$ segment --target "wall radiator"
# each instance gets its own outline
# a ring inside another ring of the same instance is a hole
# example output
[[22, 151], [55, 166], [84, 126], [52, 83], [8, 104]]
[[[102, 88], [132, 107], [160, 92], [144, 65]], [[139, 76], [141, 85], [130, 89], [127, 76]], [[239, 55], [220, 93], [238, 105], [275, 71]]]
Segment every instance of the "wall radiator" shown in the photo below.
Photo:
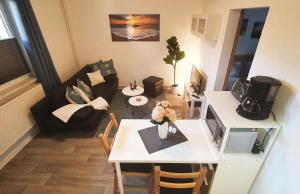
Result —
[[34, 130], [35, 122], [31, 114], [30, 108], [37, 102], [45, 96], [43, 89], [40, 83], [32, 82], [30, 84], [26, 84], [23, 88], [27, 88], [22, 93], [10, 100], [0, 106], [0, 169], [22, 149], [34, 136], [37, 132], [37, 130]]

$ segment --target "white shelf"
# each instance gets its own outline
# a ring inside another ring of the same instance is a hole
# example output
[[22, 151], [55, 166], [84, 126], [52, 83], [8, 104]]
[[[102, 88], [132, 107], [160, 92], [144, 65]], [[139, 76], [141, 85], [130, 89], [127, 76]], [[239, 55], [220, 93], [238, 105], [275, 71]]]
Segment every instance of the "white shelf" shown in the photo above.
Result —
[[214, 91], [210, 92], [205, 92], [206, 100], [208, 100], [208, 104], [212, 105], [215, 110], [220, 118], [224, 125], [227, 129], [232, 128], [280, 128], [280, 125], [276, 122], [274, 121], [272, 117], [267, 118], [269, 119], [261, 120], [253, 120], [247, 119], [239, 115], [236, 111], [236, 109], [240, 103], [234, 98], [230, 92], [226, 91]]
[[[231, 193], [244, 194], [248, 193], [256, 177], [274, 142], [275, 141], [280, 129], [280, 125], [274, 121], [272, 117], [264, 120], [249, 120], [239, 115], [236, 111], [236, 109], [240, 103], [234, 98], [231, 92], [223, 91], [210, 91], [208, 92], [204, 92], [205, 100], [205, 105], [202, 111], [204, 119], [208, 105], [211, 105], [226, 129], [219, 155], [220, 160], [215, 174], [211, 189], [210, 194]], [[230, 153], [224, 152], [230, 132], [234, 128], [238, 128], [248, 130], [252, 128], [266, 129], [273, 128], [273, 130], [263, 153], [257, 154], [253, 154], [248, 152], [242, 153]], [[199, 122], [202, 123], [202, 129], [206, 132], [209, 139], [212, 140], [209, 129], [203, 121], [205, 120]]]

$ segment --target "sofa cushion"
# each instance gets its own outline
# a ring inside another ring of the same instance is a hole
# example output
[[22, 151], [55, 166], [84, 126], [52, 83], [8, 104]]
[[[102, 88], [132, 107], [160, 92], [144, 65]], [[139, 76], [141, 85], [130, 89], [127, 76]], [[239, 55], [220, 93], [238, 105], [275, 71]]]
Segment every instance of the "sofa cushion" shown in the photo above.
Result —
[[104, 77], [105, 81], [109, 82], [110, 81], [114, 81], [116, 79], [117, 75], [118, 74], [112, 74]]
[[93, 86], [94, 86], [102, 83], [106, 81], [104, 79], [100, 72], [100, 70], [98, 70], [96, 71], [91, 73], [87, 73], [88, 76], [92, 87]]
[[84, 104], [84, 101], [83, 100], [77, 92], [73, 89], [69, 87], [67, 87], [66, 90], [66, 98], [70, 103], [75, 104]]
[[103, 76], [104, 77], [111, 75], [117, 75], [117, 73], [114, 67], [113, 60], [111, 59], [107, 61], [100, 61], [101, 65], [100, 64], [100, 69], [101, 73]]
[[75, 91], [80, 97], [83, 101], [87, 103], [91, 102], [90, 98], [88, 96], [84, 91], [79, 88], [75, 86], [73, 86], [73, 88]]
[[110, 81], [105, 82], [92, 87], [92, 91], [95, 97], [99, 97], [100, 96], [104, 98], [107, 102], [111, 102], [112, 98], [118, 87], [118, 79], [116, 76], [116, 78]]
[[66, 123], [65, 123], [59, 119], [52, 115], [51, 114], [45, 122], [45, 126], [47, 126], [47, 129], [45, 130], [52, 131], [56, 131], [75, 130], [95, 130], [99, 125], [104, 114], [106, 114], [106, 110], [96, 110], [94, 109], [91, 113], [84, 121], [80, 119], [77, 119], [75, 115], [72, 115], [68, 122]]
[[77, 111], [72, 115], [73, 119], [77, 120], [81, 120], [82, 121], [86, 120], [90, 117], [94, 110], [95, 109], [91, 106], [86, 106], [82, 108]]
[[53, 112], [55, 110], [68, 104], [69, 104], [65, 96], [66, 88], [62, 86], [61, 86], [49, 94], [47, 97], [48, 104], [50, 109], [49, 108], [49, 112]]
[[93, 96], [92, 91], [89, 85], [88, 85], [83, 81], [81, 79], [77, 78], [77, 87], [79, 88], [86, 93], [87, 96], [91, 99], [93, 99]]
[[90, 64], [88, 64], [88, 66], [91, 72], [96, 72], [94, 71], [100, 70], [101, 63], [101, 59], [100, 61]]

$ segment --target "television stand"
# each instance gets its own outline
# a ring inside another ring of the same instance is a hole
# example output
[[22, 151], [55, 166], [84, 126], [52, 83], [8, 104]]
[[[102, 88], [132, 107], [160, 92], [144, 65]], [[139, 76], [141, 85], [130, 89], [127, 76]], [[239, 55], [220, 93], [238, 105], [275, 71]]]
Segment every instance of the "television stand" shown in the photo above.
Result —
[[[196, 94], [190, 82], [186, 82], [184, 86], [184, 93], [183, 97], [186, 101], [190, 102], [189, 111], [189, 117], [192, 118], [194, 113], [194, 109], [197, 108], [199, 109], [200, 113], [201, 114], [201, 106], [195, 106], [198, 104], [202, 104], [202, 103], [204, 100], [204, 96], [201, 94]], [[200, 118], [201, 116], [200, 114]]]

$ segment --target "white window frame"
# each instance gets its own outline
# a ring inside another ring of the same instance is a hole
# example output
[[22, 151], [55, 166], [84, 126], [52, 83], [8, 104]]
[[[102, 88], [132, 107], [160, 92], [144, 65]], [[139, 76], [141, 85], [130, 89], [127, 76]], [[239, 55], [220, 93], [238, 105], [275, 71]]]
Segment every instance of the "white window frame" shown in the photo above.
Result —
[[[22, 43], [21, 38], [15, 26], [16, 25], [14, 21], [11, 16], [12, 16], [10, 9], [3, 0], [0, 0], [0, 19], [4, 21], [5, 27], [10, 37], [8, 38], [16, 38], [19, 44], [20, 49], [25, 59], [27, 65], [30, 71], [29, 73], [23, 75], [9, 81], [0, 85], [0, 100], [3, 106], [3, 98], [6, 98], [5, 101], [8, 101], [7, 102], [16, 97], [14, 93], [19, 91], [26, 87], [30, 84], [34, 82], [37, 82], [31, 63], [24, 47]], [[6, 91], [8, 88], [10, 92], [11, 98], [7, 98], [6, 99], [7, 94], [3, 94], [3, 91]]]
[[[10, 38], [16, 38], [19, 45], [21, 51], [28, 67], [30, 71], [30, 73], [24, 75], [32, 76], [35, 77], [35, 73], [32, 66], [31, 62], [24, 47], [22, 43], [21, 38], [16, 28], [16, 24], [14, 20], [12, 18], [12, 13], [6, 1], [4, 0], [0, 0], [0, 11], [3, 17], [3, 19], [8, 31], [10, 34]], [[18, 79], [17, 77], [16, 79]]]

